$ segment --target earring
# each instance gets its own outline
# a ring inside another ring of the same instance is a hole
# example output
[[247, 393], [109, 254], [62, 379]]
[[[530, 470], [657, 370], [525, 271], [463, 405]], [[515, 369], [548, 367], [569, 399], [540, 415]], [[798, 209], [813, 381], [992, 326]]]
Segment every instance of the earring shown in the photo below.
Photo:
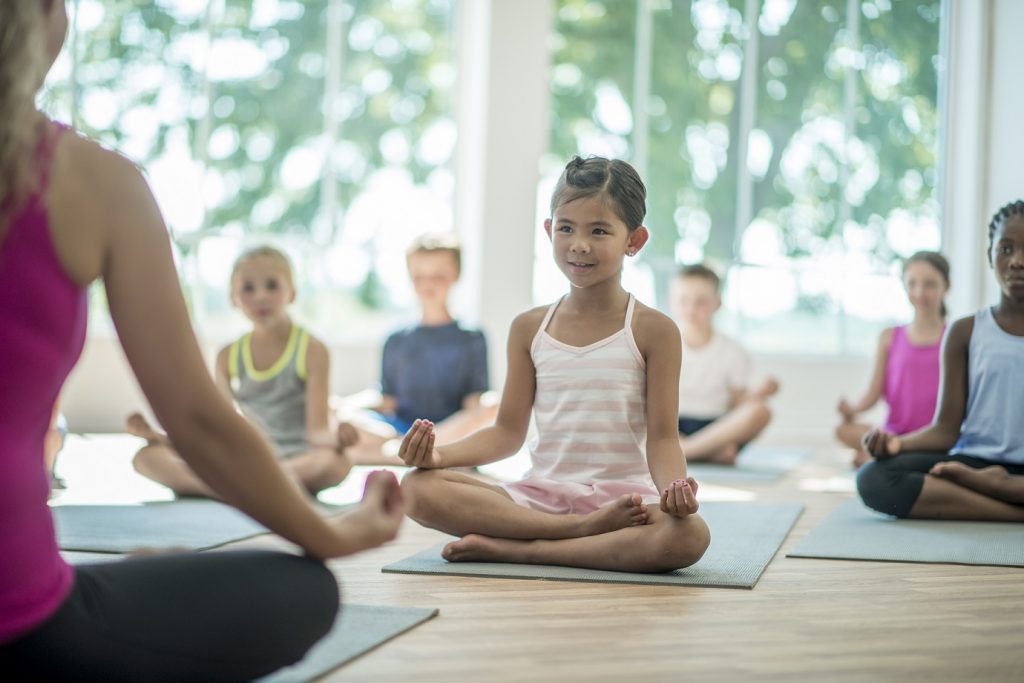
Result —
[[629, 257], [635, 256], [636, 252], [637, 251], [633, 249], [629, 249], [626, 253]]

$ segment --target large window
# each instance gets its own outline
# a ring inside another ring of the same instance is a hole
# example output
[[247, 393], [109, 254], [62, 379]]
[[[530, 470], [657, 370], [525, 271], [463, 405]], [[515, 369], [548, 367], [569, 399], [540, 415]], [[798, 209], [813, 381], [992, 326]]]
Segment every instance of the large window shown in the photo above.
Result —
[[[644, 299], [663, 303], [668, 281], [678, 264], [709, 260], [726, 273], [722, 325], [759, 351], [863, 353], [874, 347], [879, 326], [911, 315], [900, 281], [900, 259], [919, 249], [938, 249], [940, 233], [937, 201], [940, 0], [557, 0], [551, 79], [552, 98], [550, 155], [544, 161], [540, 206], [546, 207], [546, 194], [566, 159], [575, 153], [611, 155], [632, 160], [648, 184], [652, 243], [626, 272], [627, 284]], [[545, 245], [538, 243], [536, 297], [547, 301], [559, 283]]]
[[299, 313], [328, 338], [378, 338], [413, 301], [405, 272], [404, 247], [418, 233], [452, 229], [454, 123], [452, 119], [453, 64], [453, 0], [74, 0], [69, 3], [72, 25], [66, 48], [43, 94], [44, 108], [143, 165], [168, 223], [196, 324], [209, 336], [224, 339], [245, 323], [229, 309], [228, 280], [233, 259], [244, 247], [268, 241], [287, 250], [296, 265]]

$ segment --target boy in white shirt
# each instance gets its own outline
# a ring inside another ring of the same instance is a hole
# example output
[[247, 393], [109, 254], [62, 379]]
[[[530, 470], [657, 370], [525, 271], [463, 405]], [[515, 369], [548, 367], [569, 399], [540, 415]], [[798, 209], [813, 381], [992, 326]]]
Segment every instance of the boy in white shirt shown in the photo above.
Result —
[[736, 341], [716, 331], [713, 326], [713, 317], [721, 305], [719, 276], [705, 265], [683, 266], [672, 283], [670, 297], [671, 314], [679, 326], [682, 338], [681, 375], [679, 385], [679, 427], [681, 443], [688, 461], [709, 461], [724, 464], [733, 464], [741, 448], [755, 438], [770, 423], [771, 415], [765, 400], [778, 391], [779, 386], [774, 378], [768, 378], [754, 390], [750, 390], [751, 358], [747, 351]]

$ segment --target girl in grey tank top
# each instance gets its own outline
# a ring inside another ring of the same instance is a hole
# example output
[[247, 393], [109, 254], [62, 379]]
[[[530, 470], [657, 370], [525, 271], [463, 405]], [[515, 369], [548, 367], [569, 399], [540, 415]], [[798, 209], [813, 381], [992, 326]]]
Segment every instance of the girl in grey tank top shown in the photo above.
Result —
[[280, 457], [287, 458], [310, 449], [306, 435], [306, 385], [307, 375], [306, 358], [309, 342], [309, 332], [294, 324], [284, 352], [275, 364], [265, 370], [257, 370], [252, 362], [251, 334], [247, 334], [232, 344], [229, 353], [229, 373], [231, 390], [235, 400], [244, 415], [264, 432], [276, 447]]

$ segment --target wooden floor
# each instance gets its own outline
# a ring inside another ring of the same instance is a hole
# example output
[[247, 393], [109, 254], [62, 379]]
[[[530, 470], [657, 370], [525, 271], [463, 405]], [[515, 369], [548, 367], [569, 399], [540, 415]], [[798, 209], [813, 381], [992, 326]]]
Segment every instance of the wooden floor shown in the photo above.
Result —
[[[848, 472], [837, 451], [821, 449], [800, 470], [775, 485], [743, 487], [761, 501], [802, 501], [807, 509], [754, 590], [661, 587], [382, 574], [380, 567], [437, 543], [443, 536], [408, 521], [395, 544], [332, 564], [346, 600], [363, 603], [441, 608], [440, 616], [327, 676], [327, 681], [742, 681], [749, 680], [864, 681], [1024, 681], [1024, 570], [1011, 568], [798, 559], [784, 557], [786, 551], [849, 495], [802, 490], [801, 484]], [[273, 546], [274, 539], [266, 537], [236, 544], [240, 546]]]

